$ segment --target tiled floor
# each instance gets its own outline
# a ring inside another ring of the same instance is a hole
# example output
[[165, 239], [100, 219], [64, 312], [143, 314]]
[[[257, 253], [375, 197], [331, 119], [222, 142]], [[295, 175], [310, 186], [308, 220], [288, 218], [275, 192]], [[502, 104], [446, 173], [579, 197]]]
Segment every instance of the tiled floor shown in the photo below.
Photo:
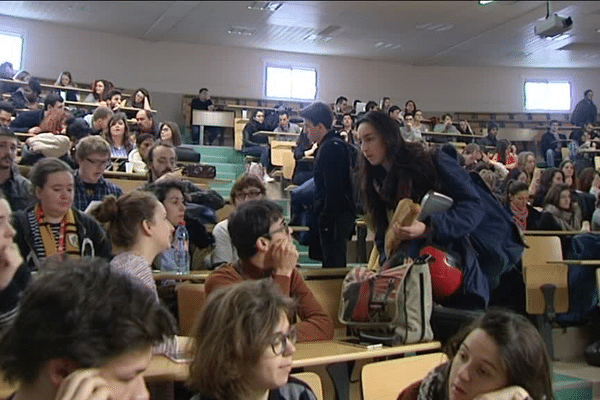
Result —
[[555, 392], [558, 399], [574, 399], [578, 400], [591, 399], [600, 399], [600, 367], [589, 366], [583, 358], [579, 358], [566, 361], [557, 361], [553, 362], [553, 370], [555, 374]]

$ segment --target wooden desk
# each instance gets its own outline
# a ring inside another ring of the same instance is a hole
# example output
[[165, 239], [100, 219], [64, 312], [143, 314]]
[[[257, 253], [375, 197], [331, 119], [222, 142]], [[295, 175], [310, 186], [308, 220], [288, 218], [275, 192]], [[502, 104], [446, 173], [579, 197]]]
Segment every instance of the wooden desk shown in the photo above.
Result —
[[195, 271], [191, 271], [187, 274], [180, 274], [164, 272], [153, 270], [153, 276], [155, 281], [170, 280], [170, 279], [191, 281], [196, 282], [204, 282], [208, 277], [212, 271], [207, 270]]
[[[67, 105], [71, 105], [79, 107], [82, 107], [95, 108], [99, 106], [99, 103], [76, 102], [74, 102], [76, 101], [65, 101], [64, 104]], [[118, 111], [139, 111], [143, 109], [138, 108], [126, 107], [119, 107]], [[150, 112], [155, 113], [158, 111], [156, 110], [152, 110], [151, 108]]]
[[296, 138], [300, 136], [300, 134], [298, 133], [284, 132], [264, 131], [258, 131], [253, 134], [261, 136], [268, 136], [270, 140], [271, 139], [277, 136], [284, 136]]
[[234, 121], [235, 113], [231, 111], [216, 111], [196, 110], [192, 110], [192, 125], [200, 126], [199, 139], [200, 146], [203, 145], [204, 126], [210, 126], [228, 128], [234, 128]]
[[[296, 346], [296, 352], [293, 356], [293, 368], [298, 368], [322, 365], [390, 356], [412, 355], [418, 352], [426, 352], [439, 350], [441, 346], [440, 342], [435, 341], [431, 342], [389, 347], [384, 347], [377, 349], [370, 350], [333, 340], [335, 341], [323, 341], [299, 343]], [[177, 363], [162, 355], [153, 356], [144, 376], [147, 381], [185, 381], [189, 375], [189, 365], [184, 363]]]
[[569, 236], [585, 233], [587, 232], [581, 231], [557, 231], [537, 230], [527, 230], [522, 232], [526, 235], [535, 236]]
[[600, 260], [559, 260], [555, 261], [547, 261], [548, 264], [560, 264], [577, 265], [595, 267], [600, 267]]

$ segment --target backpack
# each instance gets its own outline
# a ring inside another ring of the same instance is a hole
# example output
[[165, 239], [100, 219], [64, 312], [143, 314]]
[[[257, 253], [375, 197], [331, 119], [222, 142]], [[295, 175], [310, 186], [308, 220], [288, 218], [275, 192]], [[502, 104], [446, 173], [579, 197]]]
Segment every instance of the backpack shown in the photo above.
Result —
[[362, 342], [376, 342], [391, 345], [408, 344], [429, 341], [433, 339], [433, 334], [430, 321], [432, 312], [432, 294], [430, 274], [428, 262], [429, 256], [424, 256], [395, 267], [376, 273], [366, 267], [355, 267], [346, 276], [343, 282], [339, 312], [339, 320], [357, 333]]
[[469, 172], [475, 187], [482, 200], [482, 205], [485, 210], [485, 216], [477, 227], [469, 234], [470, 240], [478, 255], [478, 260], [482, 271], [488, 279], [491, 291], [499, 285], [501, 275], [516, 267], [520, 262], [525, 244], [520, 230], [514, 222], [511, 215], [501, 204], [492, 193], [479, 174], [475, 172]]

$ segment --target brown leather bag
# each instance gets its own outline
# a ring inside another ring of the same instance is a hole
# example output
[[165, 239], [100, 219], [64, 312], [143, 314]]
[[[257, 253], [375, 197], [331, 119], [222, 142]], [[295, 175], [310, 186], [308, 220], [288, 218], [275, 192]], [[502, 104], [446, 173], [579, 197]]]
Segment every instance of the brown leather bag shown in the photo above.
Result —
[[214, 179], [216, 176], [216, 167], [211, 165], [203, 164], [189, 164], [184, 166], [182, 171], [182, 175], [186, 176], [202, 178], [210, 179]]

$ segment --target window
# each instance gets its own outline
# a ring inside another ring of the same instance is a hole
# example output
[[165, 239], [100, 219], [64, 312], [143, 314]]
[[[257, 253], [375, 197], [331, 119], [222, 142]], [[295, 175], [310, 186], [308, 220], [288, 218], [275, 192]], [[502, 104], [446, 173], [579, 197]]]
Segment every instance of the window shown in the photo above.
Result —
[[569, 82], [530, 81], [526, 81], [524, 87], [524, 96], [525, 110], [530, 111], [534, 110], [555, 111], [569, 111], [571, 107], [571, 86]]
[[290, 99], [294, 99], [315, 100], [317, 91], [317, 78], [316, 69], [312, 68], [271, 66], [267, 65], [266, 69], [265, 86], [265, 94], [267, 98]]
[[23, 40], [21, 36], [15, 34], [0, 32], [0, 54], [2, 54], [1, 58], [0, 63], [7, 61], [12, 63], [15, 71], [20, 70], [21, 68], [22, 48]]

